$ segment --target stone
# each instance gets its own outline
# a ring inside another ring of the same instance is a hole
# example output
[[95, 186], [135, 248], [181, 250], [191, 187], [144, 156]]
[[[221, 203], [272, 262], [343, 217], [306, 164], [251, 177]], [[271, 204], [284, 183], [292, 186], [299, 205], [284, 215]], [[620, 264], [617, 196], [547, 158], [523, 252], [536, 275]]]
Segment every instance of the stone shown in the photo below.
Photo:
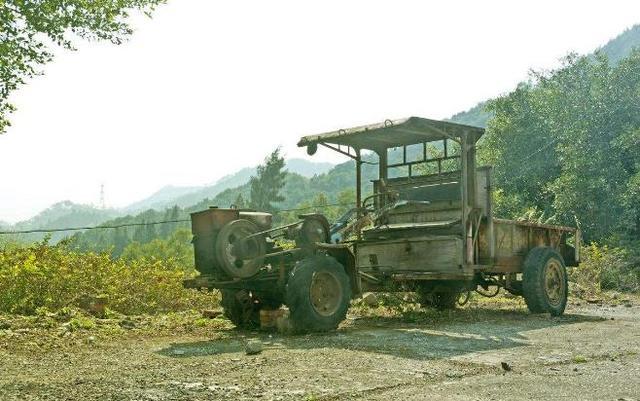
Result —
[[257, 340], [250, 340], [246, 343], [245, 350], [246, 354], [249, 355], [253, 355], [261, 353], [263, 350], [263, 345], [261, 341]]
[[218, 310], [203, 310], [201, 313], [204, 318], [214, 319], [222, 315], [222, 311]]
[[379, 303], [379, 301], [377, 295], [373, 293], [365, 293], [362, 299], [365, 305], [369, 306], [370, 307], [377, 307]]
[[127, 319], [125, 319], [121, 321], [120, 320], [119, 325], [124, 329], [131, 329], [135, 328], [136, 324], [134, 321]]

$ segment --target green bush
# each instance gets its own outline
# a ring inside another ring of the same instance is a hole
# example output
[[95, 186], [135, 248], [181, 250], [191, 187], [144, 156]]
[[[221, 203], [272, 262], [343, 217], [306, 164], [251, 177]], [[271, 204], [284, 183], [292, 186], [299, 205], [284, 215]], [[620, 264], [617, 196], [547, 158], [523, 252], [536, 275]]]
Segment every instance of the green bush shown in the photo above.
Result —
[[0, 250], [0, 312], [23, 314], [34, 314], [39, 307], [54, 311], [69, 306], [86, 307], [87, 299], [103, 299], [108, 309], [125, 314], [154, 313], [168, 311], [178, 311], [211, 306], [218, 301], [218, 294], [184, 289], [181, 281], [196, 272], [186, 268], [174, 259], [162, 260], [144, 258], [132, 260], [113, 260], [108, 253], [80, 253], [69, 250], [65, 243], [53, 246], [44, 241], [28, 246], [8, 245]]
[[576, 284], [577, 295], [591, 295], [606, 290], [611, 290], [625, 292], [640, 292], [640, 258], [635, 246], [630, 244], [624, 247], [612, 247], [593, 243], [581, 248], [581, 264], [570, 271], [570, 280]]

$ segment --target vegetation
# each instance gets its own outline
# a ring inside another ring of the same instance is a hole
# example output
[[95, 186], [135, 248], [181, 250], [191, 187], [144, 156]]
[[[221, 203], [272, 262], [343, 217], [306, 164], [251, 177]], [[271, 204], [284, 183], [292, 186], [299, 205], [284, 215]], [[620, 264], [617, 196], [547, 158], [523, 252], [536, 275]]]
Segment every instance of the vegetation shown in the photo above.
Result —
[[490, 102], [489, 109], [495, 113], [481, 147], [481, 157], [485, 163], [495, 166], [495, 182], [502, 192], [503, 200], [497, 209], [497, 214], [522, 213], [534, 207], [560, 224], [581, 226], [586, 241], [609, 241], [634, 240], [640, 238], [640, 118], [637, 112], [640, 101], [640, 52], [636, 51], [613, 67], [603, 55], [593, 62], [587, 57], [568, 56], [562, 69], [549, 72], [533, 73], [529, 82], [521, 84], [514, 92]]
[[626, 30], [615, 38], [610, 41], [601, 48], [599, 50], [600, 53], [606, 55], [612, 65], [616, 64], [620, 61], [625, 58], [635, 49], [640, 48], [640, 25], [636, 25], [631, 28]]
[[[560, 69], [534, 73], [513, 92], [490, 101], [475, 110], [488, 113], [487, 132], [479, 147], [480, 160], [495, 167], [495, 214], [501, 217], [580, 226], [587, 244], [582, 251], [584, 262], [570, 273], [577, 295], [589, 295], [605, 290], [640, 291], [640, 82], [640, 50], [633, 51], [613, 62], [603, 53], [615, 47], [609, 44], [594, 56], [568, 56]], [[187, 207], [182, 205], [158, 211], [151, 209], [133, 216], [118, 217], [103, 223], [110, 226], [137, 223], [135, 227], [95, 230], [75, 234], [70, 240], [53, 245], [45, 241], [23, 246], [2, 243], [0, 249], [0, 312], [33, 314], [41, 308], [55, 310], [69, 305], [80, 307], [85, 297], [104, 297], [110, 310], [128, 314], [190, 309], [210, 305], [217, 300], [217, 295], [183, 290], [180, 281], [194, 273], [188, 218], [190, 213], [211, 206], [248, 206], [276, 213], [276, 224], [294, 221], [300, 213], [318, 211], [333, 220], [354, 204], [355, 164], [351, 161], [336, 166], [327, 172], [308, 177], [287, 171], [277, 149], [256, 170], [255, 176], [243, 184], [223, 188], [213, 197]], [[93, 209], [62, 203], [39, 218], [53, 228], [68, 211], [77, 216], [77, 225], [87, 225], [109, 217], [93, 214]], [[377, 165], [364, 164], [363, 183], [377, 177]], [[632, 43], [640, 28], [636, 27], [624, 36]], [[374, 155], [366, 154], [367, 161], [376, 161]], [[150, 224], [159, 221], [175, 221], [167, 224]], [[453, 119], [471, 118], [463, 115]]]
[[287, 172], [283, 170], [285, 162], [283, 157], [280, 156], [280, 149], [276, 149], [266, 158], [263, 165], [258, 166], [256, 175], [251, 178], [249, 183], [250, 189], [250, 207], [256, 210], [271, 212], [275, 211], [274, 203], [282, 202], [285, 198], [280, 194], [285, 184], [285, 180]]
[[73, 49], [73, 39], [78, 38], [109, 41], [118, 45], [132, 32], [126, 21], [131, 11], [140, 10], [148, 15], [165, 0], [117, 0], [95, 1], [73, 0], [64, 1], [48, 0], [38, 1], [4, 0], [0, 5], [0, 134], [4, 132], [9, 125], [7, 115], [15, 109], [8, 101], [11, 92], [24, 83], [25, 79], [41, 73], [40, 68], [52, 59], [53, 55], [46, 43], [50, 42], [68, 49]]
[[[633, 290], [638, 264], [636, 246], [640, 241], [640, 121], [636, 106], [640, 103], [640, 52], [636, 51], [616, 64], [611, 64], [604, 55], [580, 57], [573, 55], [566, 58], [562, 67], [555, 71], [535, 72], [513, 92], [487, 103], [486, 107], [493, 115], [479, 149], [481, 162], [495, 166], [495, 214], [501, 217], [580, 226], [587, 243], [594, 242], [604, 257], [593, 256], [584, 266], [599, 264], [606, 267], [606, 273], [596, 276], [603, 289], [611, 288], [618, 281], [622, 289]], [[148, 211], [137, 216], [117, 219], [112, 222], [150, 222], [164, 219], [187, 218], [188, 212], [214, 205], [249, 204], [259, 209], [275, 211], [277, 223], [294, 221], [301, 212], [321, 211], [333, 219], [346, 210], [354, 199], [355, 167], [352, 161], [336, 166], [327, 173], [308, 178], [292, 173], [284, 175], [281, 157], [275, 151], [258, 170], [259, 174], [249, 183], [223, 191], [211, 200], [207, 199], [187, 209], [173, 208], [164, 212]], [[154, 249], [162, 254], [157, 245], [141, 246], [156, 239], [167, 240], [174, 228], [187, 227], [189, 223], [180, 223], [173, 227], [167, 225], [162, 232], [143, 226], [132, 229], [84, 233], [77, 236], [77, 243], [82, 250], [110, 250], [114, 256], [120, 256], [131, 241], [139, 244], [137, 254], [150, 252]], [[376, 178], [376, 165], [364, 164], [363, 182]], [[585, 267], [584, 272], [589, 275], [592, 269]], [[375, 161], [374, 155], [366, 155], [368, 159]]]
[[578, 268], [570, 270], [570, 281], [574, 283], [573, 294], [577, 296], [587, 298], [597, 296], [604, 291], [640, 292], [640, 252], [633, 248], [610, 247], [606, 245], [600, 246], [593, 243], [582, 248], [582, 262]]
[[450, 121], [462, 124], [481, 127], [486, 127], [488, 122], [492, 117], [491, 113], [486, 110], [487, 102], [485, 101], [477, 104], [477, 105], [466, 111], [460, 112], [454, 115], [450, 119]]
[[[620, 61], [625, 58], [635, 49], [640, 48], [640, 25], [635, 25], [607, 43], [596, 52], [606, 56], [611, 64], [615, 65]], [[483, 101], [466, 111], [457, 113], [450, 118], [451, 121], [464, 124], [482, 127], [486, 127], [489, 121], [493, 116], [492, 112], [486, 108], [488, 101]], [[590, 58], [596, 57], [591, 54]]]
[[[91, 307], [92, 300], [99, 299], [110, 310], [125, 314], [155, 313], [209, 307], [218, 301], [216, 293], [206, 293], [184, 289], [181, 283], [183, 279], [195, 274], [194, 270], [187, 267], [175, 256], [164, 259], [141, 257], [129, 260], [123, 258], [114, 260], [108, 253], [80, 253], [70, 250], [66, 241], [52, 246], [45, 241], [27, 246], [6, 246], [0, 249], [0, 312], [24, 314], [33, 314], [42, 309], [54, 311], [69, 306], [84, 308]], [[127, 255], [132, 256], [136, 251], [132, 250]]]

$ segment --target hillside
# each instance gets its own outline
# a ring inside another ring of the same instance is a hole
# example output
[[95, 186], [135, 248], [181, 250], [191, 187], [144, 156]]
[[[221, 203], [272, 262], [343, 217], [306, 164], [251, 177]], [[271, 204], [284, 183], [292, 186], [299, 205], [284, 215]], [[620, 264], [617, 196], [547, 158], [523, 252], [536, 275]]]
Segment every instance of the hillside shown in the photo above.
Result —
[[[100, 209], [91, 205], [77, 204], [70, 201], [63, 201], [55, 204], [44, 210], [37, 215], [25, 221], [17, 223], [9, 227], [13, 230], [24, 230], [69, 227], [88, 226], [96, 225], [113, 218], [120, 213], [114, 209]], [[21, 236], [23, 240], [40, 240], [45, 234], [32, 234], [34, 235]], [[54, 242], [72, 233], [65, 232], [53, 233], [51, 237]]]
[[[220, 193], [228, 189], [240, 186], [248, 182], [250, 177], [256, 173], [256, 167], [247, 167], [224, 177], [209, 185], [194, 187], [166, 187], [148, 197], [123, 209], [127, 213], [134, 213], [149, 209], [155, 209], [160, 210], [175, 205], [184, 208], [195, 204], [205, 199], [212, 199]], [[316, 162], [307, 160], [294, 158], [286, 160], [286, 167], [288, 171], [309, 178], [315, 175], [324, 173], [330, 170], [334, 166], [330, 163]]]
[[[220, 179], [211, 185], [185, 187], [173, 186], [166, 186], [145, 199], [133, 203], [121, 209], [101, 209], [91, 205], [82, 205], [67, 201], [58, 202], [29, 219], [12, 225], [8, 223], [0, 222], [0, 227], [13, 230], [25, 230], [98, 225], [119, 218], [117, 221], [127, 221], [134, 216], [152, 216], [156, 218], [155, 214], [148, 215], [142, 212], [152, 209], [159, 211], [157, 215], [163, 215], [164, 210], [176, 205], [183, 209], [202, 202], [206, 199], [212, 199], [226, 190], [242, 186], [248, 182], [250, 177], [255, 174], [256, 167], [242, 169]], [[319, 174], [325, 173], [333, 167], [332, 163], [315, 162], [302, 159], [289, 159], [286, 163], [287, 168], [292, 174], [307, 178]], [[29, 241], [42, 239], [45, 234], [35, 234], [21, 237], [21, 239]], [[52, 234], [52, 240], [56, 241], [71, 233], [64, 232]], [[224, 205], [232, 204], [232, 200]], [[150, 221], [151, 217], [145, 220]]]
[[162, 188], [148, 197], [133, 203], [123, 208], [123, 211], [127, 213], [133, 213], [149, 209], [158, 208], [164, 208], [167, 204], [180, 197], [199, 190], [202, 187], [194, 186], [182, 187], [169, 185]]
[[610, 62], [615, 65], [621, 60], [629, 55], [634, 48], [640, 48], [640, 23], [626, 30], [621, 34], [597, 50], [608, 56]]
[[453, 122], [474, 126], [481, 127], [486, 127], [488, 122], [492, 116], [489, 112], [485, 111], [484, 109], [488, 101], [483, 101], [470, 109], [466, 111], [460, 112], [447, 119]]
[[[640, 48], [640, 24], [626, 30], [621, 34], [611, 40], [606, 44], [595, 51], [604, 54], [609, 60], [612, 65], [616, 65], [621, 60], [629, 55], [634, 48]], [[486, 127], [488, 122], [492, 117], [491, 113], [487, 112], [484, 108], [489, 100], [480, 102], [480, 103], [466, 111], [460, 112], [450, 117], [449, 120], [458, 123], [482, 127]]]

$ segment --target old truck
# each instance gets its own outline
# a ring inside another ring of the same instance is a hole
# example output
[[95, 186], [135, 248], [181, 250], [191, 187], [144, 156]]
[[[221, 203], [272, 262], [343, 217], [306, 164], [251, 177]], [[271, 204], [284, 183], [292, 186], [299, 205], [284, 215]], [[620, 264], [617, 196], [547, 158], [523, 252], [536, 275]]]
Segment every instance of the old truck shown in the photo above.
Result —
[[[239, 327], [259, 324], [260, 310], [271, 310], [287, 305], [292, 327], [298, 331], [323, 331], [335, 329], [346, 315], [351, 299], [369, 291], [414, 291], [423, 306], [445, 309], [455, 307], [461, 294], [476, 290], [486, 295], [489, 289], [502, 289], [524, 298], [530, 312], [560, 315], [565, 311], [568, 289], [566, 267], [579, 264], [580, 232], [577, 228], [501, 219], [494, 216], [492, 206], [492, 167], [476, 165], [476, 146], [484, 132], [482, 128], [416, 117], [302, 137], [298, 144], [311, 155], [320, 147], [331, 149], [355, 160], [356, 201], [352, 209], [332, 225], [322, 214], [301, 215], [298, 222], [273, 228], [271, 214], [247, 210], [213, 208], [192, 214], [196, 267], [202, 275], [185, 283], [188, 287], [221, 289], [224, 313]], [[367, 189], [362, 181], [364, 164], [377, 164], [377, 176]], [[277, 238], [288, 238], [294, 246], [281, 247]]]

